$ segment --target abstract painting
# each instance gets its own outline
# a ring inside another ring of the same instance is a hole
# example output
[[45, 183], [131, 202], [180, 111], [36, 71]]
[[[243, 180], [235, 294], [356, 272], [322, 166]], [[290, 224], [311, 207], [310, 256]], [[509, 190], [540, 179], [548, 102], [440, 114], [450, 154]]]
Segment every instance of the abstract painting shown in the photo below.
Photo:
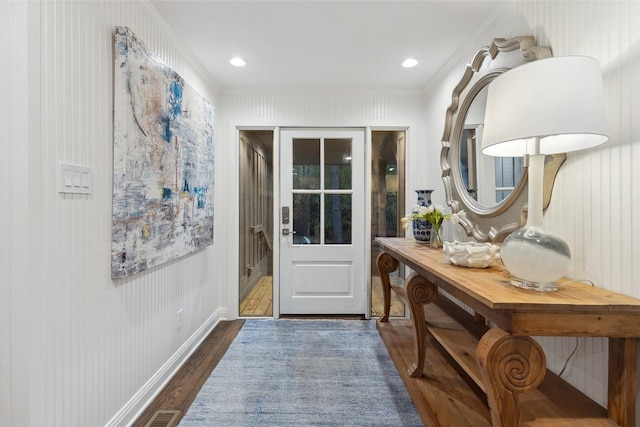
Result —
[[115, 27], [113, 195], [112, 278], [123, 278], [201, 249], [213, 243], [214, 133], [214, 108], [176, 73], [148, 50], [128, 27]]

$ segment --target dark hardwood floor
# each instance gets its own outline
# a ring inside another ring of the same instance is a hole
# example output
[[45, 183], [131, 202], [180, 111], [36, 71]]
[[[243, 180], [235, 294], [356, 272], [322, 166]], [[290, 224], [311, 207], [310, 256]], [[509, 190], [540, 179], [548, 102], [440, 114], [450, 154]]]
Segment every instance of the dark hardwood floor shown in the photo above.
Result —
[[151, 425], [174, 426], [180, 420], [190, 406], [204, 383], [223, 356], [234, 339], [244, 324], [244, 320], [236, 320], [234, 321], [223, 321], [218, 324], [175, 375], [161, 392], [132, 425], [134, 427], [146, 427], [155, 416], [156, 421], [164, 415], [161, 411], [177, 411], [172, 418], [171, 423], [158, 422]]

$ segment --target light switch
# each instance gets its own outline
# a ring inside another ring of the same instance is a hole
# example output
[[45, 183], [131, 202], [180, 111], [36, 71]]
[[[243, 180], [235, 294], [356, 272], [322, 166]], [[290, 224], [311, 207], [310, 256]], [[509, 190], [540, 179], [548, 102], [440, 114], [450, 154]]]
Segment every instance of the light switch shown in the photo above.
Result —
[[61, 193], [73, 193], [88, 194], [92, 193], [92, 173], [91, 169], [86, 167], [64, 163], [59, 163], [58, 184], [58, 191]]
[[71, 170], [65, 169], [62, 171], [64, 178], [64, 183], [65, 187], [73, 187], [73, 173]]

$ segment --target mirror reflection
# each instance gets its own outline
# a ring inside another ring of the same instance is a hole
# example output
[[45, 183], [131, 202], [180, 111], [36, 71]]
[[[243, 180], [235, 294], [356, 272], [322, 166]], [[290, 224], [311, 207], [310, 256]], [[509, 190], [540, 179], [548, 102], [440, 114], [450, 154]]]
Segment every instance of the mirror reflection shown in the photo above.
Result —
[[485, 86], [476, 96], [470, 106], [465, 117], [464, 124], [461, 130], [459, 152], [461, 180], [469, 196], [482, 206], [489, 208], [495, 206], [510, 195], [517, 185], [523, 174], [523, 157], [497, 157], [487, 156], [481, 153], [483, 126], [488, 86]]

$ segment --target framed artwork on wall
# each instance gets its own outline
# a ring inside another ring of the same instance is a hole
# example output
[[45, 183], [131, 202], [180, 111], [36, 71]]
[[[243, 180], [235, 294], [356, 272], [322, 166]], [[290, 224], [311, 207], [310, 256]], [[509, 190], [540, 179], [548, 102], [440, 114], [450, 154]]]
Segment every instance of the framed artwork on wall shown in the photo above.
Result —
[[114, 35], [114, 119], [113, 188], [112, 278], [122, 278], [153, 267], [201, 249], [213, 243], [214, 137], [214, 107], [183, 80], [179, 75], [149, 51], [136, 35], [128, 28], [117, 26]]

